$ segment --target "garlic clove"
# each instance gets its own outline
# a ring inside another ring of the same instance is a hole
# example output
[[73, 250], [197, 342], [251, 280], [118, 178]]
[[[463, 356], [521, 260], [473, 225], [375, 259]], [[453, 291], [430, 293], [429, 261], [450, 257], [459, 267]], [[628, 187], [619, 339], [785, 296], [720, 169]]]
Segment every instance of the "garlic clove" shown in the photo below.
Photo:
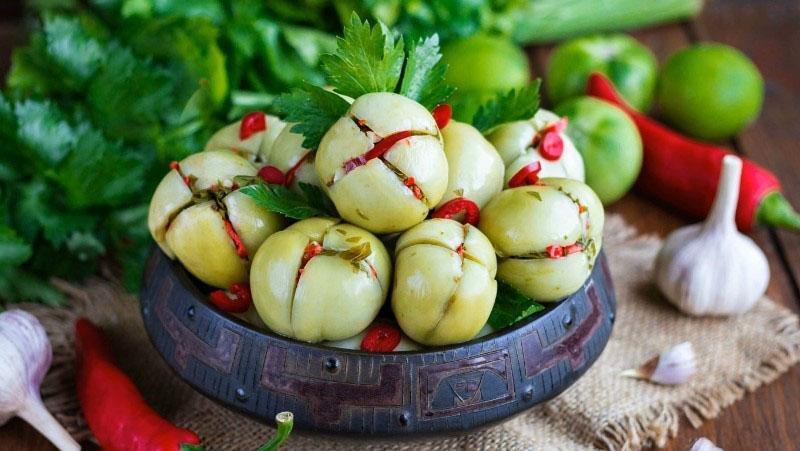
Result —
[[645, 380], [664, 385], [679, 385], [688, 382], [696, 371], [696, 360], [694, 351], [690, 342], [683, 342], [665, 351], [659, 355], [647, 361], [638, 368], [625, 370], [621, 374], [622, 376]]
[[765, 292], [769, 281], [769, 264], [763, 252], [750, 238], [737, 231], [735, 223], [735, 216], [738, 197], [742, 163], [738, 157], [729, 155], [724, 158], [722, 171], [716, 197], [711, 212], [704, 223], [692, 225], [678, 229], [667, 238], [655, 261], [655, 282], [667, 299], [683, 312], [695, 315], [732, 315], [742, 313], [750, 309]]
[[710, 440], [708, 438], [702, 437], [695, 441], [689, 451], [724, 451], [723, 449], [717, 446]]

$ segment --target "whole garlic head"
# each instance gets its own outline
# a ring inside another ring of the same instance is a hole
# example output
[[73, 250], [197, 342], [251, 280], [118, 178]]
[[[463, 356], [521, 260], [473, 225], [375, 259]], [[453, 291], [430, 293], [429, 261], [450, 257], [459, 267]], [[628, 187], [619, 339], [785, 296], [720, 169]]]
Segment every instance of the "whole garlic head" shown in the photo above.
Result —
[[724, 158], [717, 194], [711, 211], [705, 222], [678, 229], [669, 236], [657, 257], [655, 265], [656, 283], [668, 300], [681, 310], [692, 315], [730, 315], [742, 313], [750, 309], [766, 290], [769, 279], [769, 265], [763, 252], [752, 240], [738, 231], [734, 221], [738, 197], [742, 162], [737, 156], [729, 155]]

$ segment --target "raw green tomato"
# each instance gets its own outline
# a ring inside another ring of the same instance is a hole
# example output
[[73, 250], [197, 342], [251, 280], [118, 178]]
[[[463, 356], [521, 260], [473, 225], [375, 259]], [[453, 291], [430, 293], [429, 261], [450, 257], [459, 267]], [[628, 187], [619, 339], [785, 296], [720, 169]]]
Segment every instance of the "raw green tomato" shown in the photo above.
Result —
[[203, 282], [213, 287], [228, 288], [233, 284], [247, 281], [248, 261], [238, 255], [234, 243], [225, 228], [223, 214], [212, 200], [189, 207], [179, 213], [171, 223], [165, 234], [166, 243], [183, 266], [192, 274]]
[[573, 179], [545, 179], [538, 184], [505, 190], [493, 199], [482, 211], [479, 226], [494, 246], [499, 258], [497, 276], [531, 298], [545, 302], [558, 300], [575, 292], [587, 280], [600, 246], [595, 237], [601, 237], [604, 217], [601, 204], [586, 185]]
[[497, 266], [496, 259], [490, 242], [477, 228], [447, 219], [431, 219], [423, 222], [405, 232], [398, 240], [396, 250], [396, 268], [392, 296], [392, 309], [402, 330], [415, 341], [426, 345], [437, 346], [464, 342], [475, 337], [485, 324], [493, 307], [497, 289], [497, 284], [494, 278]]
[[[302, 220], [286, 230], [275, 233], [266, 240], [254, 257], [250, 275], [250, 284], [254, 305], [264, 323], [276, 333], [308, 342], [343, 340], [359, 333], [373, 321], [384, 302], [391, 276], [391, 263], [385, 247], [375, 236], [360, 228], [332, 220], [315, 220], [310, 224], [304, 224]], [[311, 239], [309, 234], [321, 237], [321, 241]], [[313, 248], [319, 251], [309, 254], [307, 250]]]
[[[375, 233], [387, 233], [403, 231], [422, 221], [444, 195], [448, 180], [448, 167], [440, 133], [433, 117], [422, 105], [404, 96], [383, 92], [363, 95], [354, 101], [346, 116], [338, 120], [323, 136], [316, 155], [315, 165], [320, 181], [344, 219]], [[367, 153], [384, 139], [398, 133], [407, 133], [411, 136], [403, 135], [380, 156], [366, 160]]]
[[626, 113], [617, 107], [601, 100], [590, 97], [579, 97], [558, 106], [555, 112], [568, 118], [569, 122], [566, 132], [572, 139], [583, 158], [586, 175], [586, 182], [597, 194], [605, 206], [618, 200], [628, 192], [635, 182], [641, 169], [643, 154], [641, 138], [636, 126]]
[[504, 93], [512, 89], [521, 89], [530, 82], [530, 68], [528, 60], [521, 48], [507, 38], [482, 34], [476, 34], [469, 37], [448, 42], [442, 49], [442, 62], [448, 66], [445, 77], [448, 84], [457, 88], [451, 100], [463, 110], [454, 110], [454, 115], [461, 120], [469, 121], [482, 103], [500, 93]]
[[483, 206], [503, 188], [504, 165], [495, 148], [483, 136], [478, 130], [468, 124], [452, 120], [442, 131], [444, 150], [448, 164], [448, 184], [444, 196], [440, 201], [437, 207], [456, 197], [463, 197], [471, 200], [477, 204], [479, 208]]
[[570, 40], [556, 48], [549, 61], [546, 88], [551, 104], [557, 104], [574, 97], [585, 95], [588, 76], [595, 71], [601, 72], [611, 79], [623, 97], [630, 105], [639, 110], [647, 110], [652, 102], [657, 84], [657, 60], [650, 50], [630, 36], [621, 34], [597, 35]]
[[304, 137], [300, 134], [295, 133], [290, 130], [293, 124], [289, 124], [278, 136], [275, 141], [266, 164], [275, 167], [288, 176], [292, 170], [292, 181], [290, 186], [295, 190], [299, 191], [299, 183], [304, 183], [321, 186], [314, 165], [315, 153], [303, 147], [303, 143]]
[[[184, 209], [192, 202], [193, 191], [203, 191], [221, 183], [223, 187], [233, 187], [235, 176], [256, 176], [257, 170], [249, 161], [233, 152], [225, 150], [216, 151], [206, 151], [191, 155], [180, 162], [176, 168], [172, 168], [162, 180], [154, 192], [149, 205], [148, 224], [151, 235], [163, 251], [172, 258], [174, 254], [165, 241], [165, 234], [170, 222]], [[191, 186], [187, 185], [186, 181], [190, 182]]]
[[214, 150], [230, 150], [241, 153], [251, 161], [263, 162], [267, 160], [273, 144], [278, 136], [286, 125], [281, 119], [275, 116], [265, 114], [265, 130], [256, 132], [252, 134], [245, 139], [241, 139], [241, 134], [242, 120], [237, 121], [230, 124], [217, 131], [209, 140], [204, 149], [205, 151]]
[[572, 141], [564, 132], [559, 132], [563, 145], [563, 152], [560, 157], [554, 160], [544, 158], [540, 152], [540, 146], [534, 147], [534, 141], [540, 140], [544, 131], [561, 119], [558, 115], [541, 108], [531, 120], [510, 122], [496, 127], [488, 136], [489, 141], [494, 145], [505, 165], [504, 186], [508, 188], [508, 181], [519, 171], [526, 166], [538, 162], [541, 168], [537, 175], [541, 178], [546, 177], [566, 177], [584, 181], [584, 162]]

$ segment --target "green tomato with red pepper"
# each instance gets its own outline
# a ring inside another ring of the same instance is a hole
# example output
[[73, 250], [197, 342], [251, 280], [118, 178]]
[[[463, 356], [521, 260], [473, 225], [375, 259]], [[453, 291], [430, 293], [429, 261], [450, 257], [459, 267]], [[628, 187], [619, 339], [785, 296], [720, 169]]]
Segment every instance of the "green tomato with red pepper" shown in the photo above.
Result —
[[240, 154], [252, 162], [263, 163], [267, 161], [273, 145], [286, 125], [280, 118], [260, 112], [254, 112], [246, 115], [240, 120], [230, 124], [217, 131], [207, 142], [204, 150], [229, 150]]
[[498, 257], [498, 278], [508, 283], [524, 294], [538, 301], [546, 302], [559, 300], [577, 291], [588, 278], [602, 243], [602, 231], [604, 223], [604, 212], [601, 202], [589, 187], [578, 181], [562, 178], [546, 178], [533, 185], [504, 190], [487, 205], [482, 212], [479, 227], [493, 244]]
[[503, 186], [504, 168], [503, 162], [494, 146], [475, 128], [468, 124], [452, 120], [442, 130], [444, 149], [448, 165], [448, 184], [444, 195], [438, 204], [437, 208], [441, 206], [452, 199], [461, 197], [473, 201], [479, 208], [484, 206], [490, 199], [500, 192]]
[[556, 48], [549, 61], [546, 89], [549, 99], [555, 105], [572, 98], [585, 95], [587, 81], [589, 74], [596, 71], [604, 74], [612, 80], [624, 99], [633, 107], [643, 111], [648, 109], [654, 98], [658, 76], [657, 60], [652, 52], [633, 38], [625, 34], [597, 35], [570, 40]]

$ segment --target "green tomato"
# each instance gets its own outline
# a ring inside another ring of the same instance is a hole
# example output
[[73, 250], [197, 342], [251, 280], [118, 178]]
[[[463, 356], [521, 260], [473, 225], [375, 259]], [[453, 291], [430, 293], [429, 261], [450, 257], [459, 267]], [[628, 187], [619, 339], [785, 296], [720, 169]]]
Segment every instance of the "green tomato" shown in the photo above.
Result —
[[314, 165], [315, 153], [310, 150], [303, 147], [304, 136], [300, 134], [292, 132], [291, 129], [294, 124], [288, 124], [281, 132], [275, 140], [265, 164], [270, 165], [275, 167], [285, 174], [294, 169], [291, 187], [296, 191], [300, 191], [299, 182], [320, 186], [320, 183]]
[[539, 184], [505, 190], [493, 199], [482, 211], [479, 226], [493, 244], [499, 258], [497, 276], [531, 298], [545, 302], [558, 300], [577, 291], [587, 279], [600, 248], [604, 218], [602, 206], [594, 193], [584, 184], [573, 179], [544, 178]]
[[500, 93], [526, 86], [530, 80], [530, 68], [527, 56], [516, 44], [506, 38], [484, 34], [476, 34], [469, 37], [448, 42], [442, 49], [442, 62], [449, 66], [445, 76], [446, 81], [457, 89], [452, 100], [466, 111], [455, 111], [457, 117], [467, 120], [473, 116], [480, 104]]
[[431, 219], [423, 222], [405, 232], [397, 241], [395, 281], [392, 296], [392, 308], [400, 326], [406, 334], [417, 342], [428, 345], [444, 345], [464, 342], [474, 337], [486, 323], [493, 306], [497, 289], [495, 278], [497, 264], [492, 245], [483, 233], [471, 225], [463, 225], [450, 219]]
[[550, 59], [546, 86], [549, 99], [554, 104], [585, 94], [587, 80], [590, 73], [596, 71], [602, 72], [612, 80], [624, 99], [636, 109], [645, 110], [649, 107], [653, 99], [657, 82], [657, 60], [650, 50], [630, 36], [622, 34], [613, 35], [597, 35], [570, 40], [556, 48]]
[[[329, 219], [315, 219], [307, 224], [302, 221], [269, 237], [255, 255], [250, 275], [250, 284], [254, 305], [260, 317], [270, 329], [282, 335], [309, 342], [318, 342], [326, 340], [342, 340], [355, 335], [363, 330], [374, 320], [385, 300], [391, 275], [391, 263], [385, 247], [375, 236], [360, 228]], [[304, 261], [305, 250], [312, 244], [322, 247], [321, 252]], [[355, 259], [352, 249], [366, 244], [368, 253], [359, 252]]]
[[605, 205], [615, 202], [630, 190], [637, 178], [641, 169], [643, 154], [641, 138], [635, 125], [625, 112], [609, 103], [590, 97], [578, 97], [556, 107], [556, 113], [567, 117], [569, 121], [566, 132], [572, 139], [583, 158], [586, 176], [586, 183], [590, 186]]
[[251, 161], [256, 161], [263, 162], [267, 160], [273, 144], [286, 125], [280, 118], [270, 115], [265, 115], [266, 130], [255, 133], [243, 140], [240, 138], [241, 120], [237, 121], [226, 126], [219, 130], [209, 139], [204, 149], [205, 151], [218, 150], [229, 150], [238, 152], [244, 155]]
[[[315, 164], [320, 181], [343, 218], [374, 233], [387, 233], [403, 231], [421, 222], [444, 195], [448, 181], [448, 166], [439, 129], [430, 112], [417, 102], [398, 94], [383, 92], [363, 95], [354, 101], [347, 115], [338, 120], [323, 136], [316, 155]], [[412, 136], [401, 139], [392, 145], [386, 153], [356, 166], [348, 166], [348, 162], [364, 155], [384, 138], [399, 132], [411, 132]], [[407, 182], [413, 179], [417, 193]]]
[[504, 169], [503, 162], [492, 144], [488, 142], [480, 132], [469, 124], [451, 120], [442, 131], [444, 150], [447, 159], [449, 172], [447, 188], [444, 196], [440, 201], [437, 207], [456, 197], [462, 197], [472, 200], [481, 208], [502, 189]]
[[659, 86], [659, 103], [664, 117], [677, 128], [695, 137], [711, 140], [719, 140], [733, 136], [756, 118], [761, 108], [764, 95], [764, 81], [758, 69], [744, 54], [733, 48], [722, 44], [699, 44], [680, 51], [669, 58], [663, 69]]

